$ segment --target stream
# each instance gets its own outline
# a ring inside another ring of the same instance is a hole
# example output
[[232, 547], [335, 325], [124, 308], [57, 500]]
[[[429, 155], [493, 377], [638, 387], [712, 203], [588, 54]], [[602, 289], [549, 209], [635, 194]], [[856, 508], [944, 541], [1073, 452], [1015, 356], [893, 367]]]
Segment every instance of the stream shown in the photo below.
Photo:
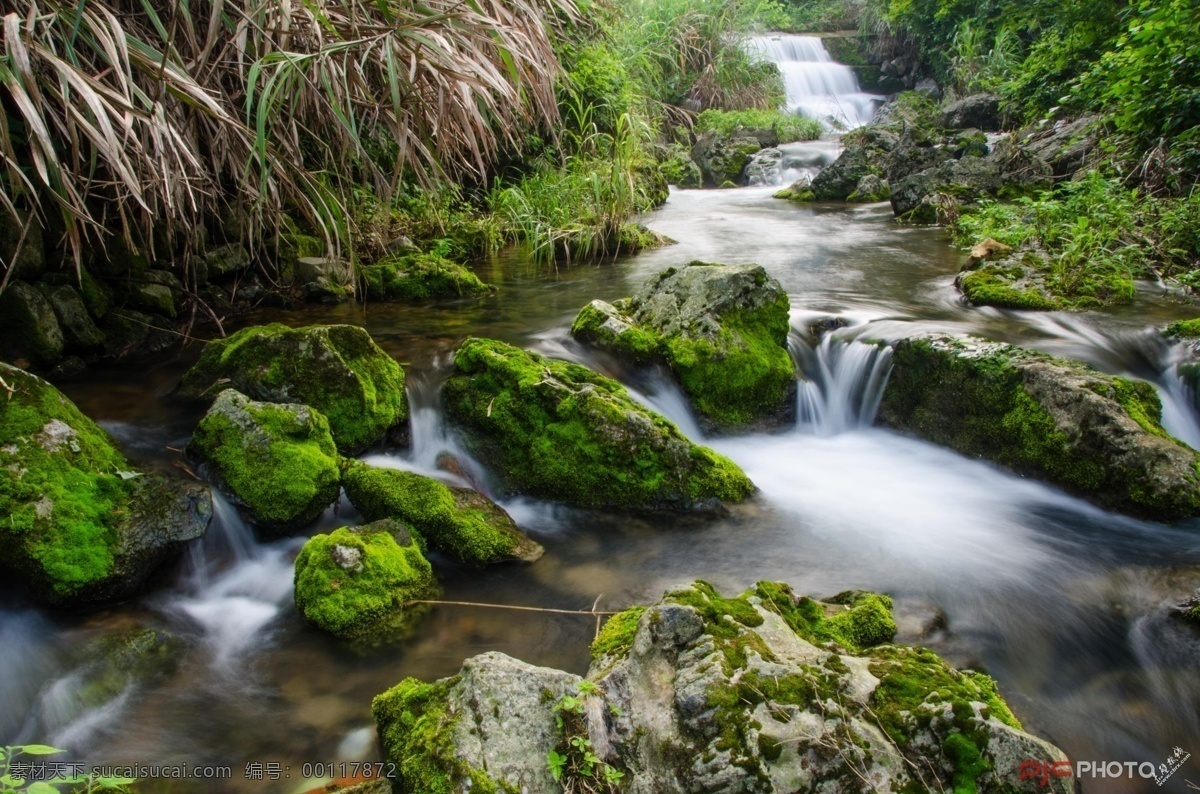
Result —
[[[762, 493], [722, 515], [640, 515], [578, 510], [523, 498], [502, 504], [547, 551], [538, 563], [469, 571], [434, 555], [447, 600], [612, 611], [656, 599], [667, 587], [701, 577], [732, 593], [763, 579], [787, 580], [799, 593], [826, 596], [855, 587], [893, 594], [902, 629], [940, 609], [948, 627], [923, 639], [954, 663], [978, 666], [994, 676], [1025, 728], [1062, 747], [1072, 760], [1163, 762], [1175, 746], [1200, 754], [1200, 660], [1175, 646], [1163, 610], [1200, 585], [1200, 535], [1195, 522], [1169, 527], [1110, 514], [1048, 486], [871, 425], [890, 367], [886, 352], [860, 341], [909, 334], [916, 327], [978, 334], [1084, 360], [1100, 369], [1151, 381], [1163, 397], [1165, 426], [1182, 439], [1200, 448], [1195, 397], [1174, 373], [1174, 352], [1152, 329], [1190, 312], [1185, 304], [1153, 285], [1144, 285], [1135, 306], [1077, 314], [1018, 313], [967, 307], [952, 284], [963, 257], [939, 229], [896, 227], [888, 205], [798, 204], [771, 199], [775, 186], [730, 190], [678, 191], [645, 222], [679, 243], [602, 265], [547, 268], [508, 250], [476, 270], [500, 289], [488, 298], [423, 306], [374, 304], [264, 311], [237, 319], [236, 327], [266, 322], [360, 324], [407, 368], [414, 443], [406, 453], [367, 455], [370, 462], [433, 473], [436, 454], [452, 448], [486, 484], [487, 471], [472, 464], [443, 423], [436, 392], [458, 343], [467, 336], [487, 336], [587, 364], [625, 381], [637, 397], [704, 439], [678, 390], [662, 376], [623, 372], [573, 343], [567, 327], [588, 300], [626, 297], [649, 274], [692, 260], [762, 264], [792, 296], [793, 353], [806, 378], [798, 393], [798, 424], [781, 433], [703, 440], [740, 464]], [[291, 603], [292, 561], [304, 537], [262, 544], [219, 496], [209, 533], [140, 600], [84, 617], [47, 612], [0, 592], [0, 743], [48, 742], [93, 765], [126, 762], [231, 766], [228, 781], [148, 781], [143, 791], [305, 791], [304, 765], [377, 758], [370, 699], [408, 675], [430, 680], [454, 674], [467, 657], [494, 649], [530, 662], [584, 673], [596, 624], [591, 618], [465, 606], [437, 606], [410, 642], [365, 657], [302, 623]], [[135, 461], [171, 466], [200, 414], [170, 394], [199, 351], [196, 347], [140, 367], [100, 368], [61, 388], [86, 412], [112, 432]], [[183, 646], [175, 669], [150, 681], [129, 677], [114, 698], [85, 706], [87, 647], [99, 636], [138, 627], [162, 628]], [[1147, 780], [1094, 778], [1082, 782], [1087, 792], [1144, 792]], [[345, 499], [311, 529], [312, 534], [360, 520]], [[250, 762], [279, 765], [279, 782], [245, 779]], [[824, 141], [794, 146], [798, 162], [832, 148]], [[1160, 790], [1184, 792], [1188, 765]]]

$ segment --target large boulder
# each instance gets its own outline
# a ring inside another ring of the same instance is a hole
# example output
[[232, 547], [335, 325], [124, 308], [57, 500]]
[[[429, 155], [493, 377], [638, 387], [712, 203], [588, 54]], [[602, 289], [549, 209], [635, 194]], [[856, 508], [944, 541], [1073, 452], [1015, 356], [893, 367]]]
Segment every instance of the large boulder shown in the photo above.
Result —
[[207, 464], [210, 475], [229, 496], [251, 523], [268, 534], [282, 534], [302, 528], [314, 521], [338, 497], [340, 490], [340, 473], [337, 449], [324, 416], [306, 405], [256, 402], [231, 388], [221, 392], [194, 432], [188, 450], [191, 455]]
[[1041, 163], [1057, 178], [1062, 179], [1072, 176], [1090, 162], [1104, 156], [1103, 151], [1098, 151], [1097, 146], [1103, 134], [1104, 120], [1097, 115], [1086, 115], [1073, 119], [1065, 119], [1050, 123], [1043, 123], [1021, 131], [1013, 136], [1013, 143], [1034, 160]]
[[411, 603], [438, 597], [439, 589], [431, 567], [403, 524], [397, 521], [385, 520], [358, 527], [341, 527], [328, 534], [316, 534], [305, 543], [295, 561], [294, 598], [297, 608], [307, 622], [342, 639], [364, 646], [380, 645], [408, 636], [417, 620], [428, 611], [428, 606]]
[[480, 280], [472, 271], [463, 265], [433, 254], [414, 253], [398, 257], [385, 258], [364, 268], [364, 277], [368, 298], [413, 301], [443, 298], [468, 297], [490, 294], [495, 288]]
[[1080, 363], [1004, 344], [940, 334], [921, 334], [894, 343], [893, 368], [879, 411], [879, 423], [952, 448], [963, 454], [989, 459], [1023, 475], [1041, 478], [1105, 507], [1139, 516], [1170, 521], [1200, 514], [1200, 459], [1194, 451], [1168, 435], [1160, 425], [1161, 405], [1152, 385], [1100, 373]]
[[481, 493], [468, 488], [451, 486], [412, 472], [374, 467], [352, 461], [346, 465], [342, 480], [349, 499], [368, 520], [395, 519], [409, 523], [430, 547], [466, 564], [480, 566], [512, 560], [533, 561], [542, 556], [543, 548], [528, 538], [505, 511]]
[[0, 363], [0, 496], [0, 565], [28, 583], [36, 596], [53, 605], [78, 606], [119, 600], [133, 594], [158, 565], [205, 532], [213, 511], [207, 488], [139, 471], [129, 464], [108, 435], [48, 383], [21, 370]]
[[978, 129], [987, 132], [995, 132], [1001, 129], [1000, 110], [1000, 96], [986, 92], [968, 96], [950, 103], [942, 108], [938, 117], [938, 122], [941, 127], [951, 130]]
[[780, 284], [759, 265], [726, 266], [695, 262], [679, 268], [669, 268], [646, 282], [632, 298], [612, 304], [595, 300], [581, 311], [570, 330], [575, 337], [633, 364], [666, 363], [675, 375], [702, 421], [711, 429], [726, 430], [784, 423], [794, 417], [796, 380], [794, 363], [787, 349], [790, 300]]
[[672, 423], [633, 401], [622, 385], [577, 364], [546, 358], [497, 341], [468, 338], [455, 354], [455, 372], [444, 385], [443, 400], [448, 418], [463, 431], [465, 443], [492, 470], [503, 490], [589, 507], [676, 508], [710, 507], [724, 501], [741, 501], [755, 489], [734, 462], [686, 439]]
[[64, 347], [64, 337], [52, 306], [38, 289], [24, 282], [12, 281], [0, 295], [0, 356], [6, 356], [12, 360], [27, 359], [36, 366], [50, 367], [62, 358]]
[[[715, 131], [710, 131], [701, 135], [692, 149], [692, 159], [699, 166], [705, 186], [718, 187], [736, 186], [741, 183], [742, 175], [751, 156], [765, 146], [758, 138], [748, 132], [740, 130], [732, 135], [724, 135]], [[777, 139], [772, 145], [777, 145]]]
[[948, 199], [957, 204], [973, 202], [984, 196], [996, 195], [1005, 184], [999, 163], [993, 158], [966, 156], [959, 159], [949, 159], [934, 167], [908, 176], [892, 184], [890, 198], [894, 214], [902, 220], [915, 223], [936, 223], [940, 221], [939, 209], [942, 202]]
[[929, 650], [889, 644], [896, 628], [886, 596], [847, 592], [826, 603], [795, 596], [785, 584], [764, 582], [735, 598], [724, 598], [707, 583], [669, 591], [658, 604], [612, 616], [593, 644], [593, 660], [585, 680], [556, 670], [533, 667], [494, 652], [466, 660], [459, 675], [430, 684], [408, 679], [376, 698], [372, 707], [386, 759], [397, 767], [399, 792], [523, 791], [527, 794], [552, 794], [602, 780], [604, 791], [655, 792], [733, 792], [860, 791], [867, 780], [872, 791], [1074, 791], [1070, 774], [1045, 781], [1022, 779], [1022, 765], [1030, 761], [1070, 769], [1063, 751], [1023, 731], [990, 676], [954, 669]]
[[227, 386], [259, 401], [305, 404], [325, 415], [339, 450], [350, 455], [391, 435], [401, 439], [407, 438], [408, 403], [404, 390], [404, 373], [399, 364], [375, 344], [368, 333], [358, 326], [339, 325], [290, 328], [279, 323], [243, 329], [227, 338], [208, 342], [196, 364], [186, 373], [180, 387], [181, 397], [209, 400]]
[[743, 179], [744, 184], [750, 186], [775, 185], [780, 183], [783, 165], [783, 153], [777, 146], [759, 151], [752, 155], [745, 166]]
[[42, 291], [52, 307], [59, 326], [62, 331], [67, 348], [79, 351], [93, 351], [103, 347], [105, 340], [104, 334], [95, 324], [80, 294], [69, 283], [55, 286], [45, 286]]

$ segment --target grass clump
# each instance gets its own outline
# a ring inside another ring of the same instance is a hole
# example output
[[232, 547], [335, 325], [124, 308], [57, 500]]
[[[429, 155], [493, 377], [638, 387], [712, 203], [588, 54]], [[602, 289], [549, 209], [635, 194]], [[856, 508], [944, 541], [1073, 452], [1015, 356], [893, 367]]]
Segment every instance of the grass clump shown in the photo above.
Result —
[[697, 116], [695, 127], [696, 133], [714, 131], [722, 135], [730, 135], [740, 128], [747, 130], [772, 130], [778, 135], [780, 143], [815, 140], [820, 137], [824, 129], [820, 122], [800, 115], [780, 110], [764, 109], [755, 109], [731, 111], [710, 109], [704, 111]]

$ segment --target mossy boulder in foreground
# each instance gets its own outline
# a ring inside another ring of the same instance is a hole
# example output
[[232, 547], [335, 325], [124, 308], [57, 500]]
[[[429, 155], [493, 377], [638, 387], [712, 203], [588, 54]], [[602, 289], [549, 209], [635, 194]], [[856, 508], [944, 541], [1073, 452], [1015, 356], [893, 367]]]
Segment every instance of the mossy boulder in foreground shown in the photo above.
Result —
[[384, 520], [354, 528], [344, 527], [327, 534], [315, 535], [306, 542], [295, 561], [294, 597], [297, 608], [308, 623], [341, 638], [365, 645], [382, 644], [408, 635], [415, 622], [428, 608], [409, 602], [435, 598], [440, 592], [430, 565], [402, 522]]
[[596, 642], [604, 649], [595, 655], [585, 680], [557, 670], [533, 667], [495, 652], [467, 659], [458, 675], [431, 684], [409, 678], [375, 698], [372, 706], [385, 756], [399, 770], [399, 791], [444, 793], [520, 791], [530, 794], [557, 794], [565, 788], [546, 769], [551, 752], [573, 758], [572, 738], [588, 738], [596, 769], [610, 768], [623, 774], [620, 791], [741, 792], [860, 791], [868, 780], [872, 791], [1071, 792], [1075, 783], [1070, 777], [1050, 778], [1047, 789], [1020, 778], [1021, 762], [1065, 762], [1062, 751], [1024, 731], [986, 674], [954, 670], [930, 650], [889, 644], [895, 629], [888, 597], [867, 593], [845, 593], [826, 603], [795, 596], [786, 584], [763, 582], [736, 598], [722, 597], [710, 584], [700, 582], [668, 592], [657, 604], [611, 617]]
[[211, 497], [205, 487], [138, 471], [126, 461], [109, 436], [50, 384], [21, 370], [0, 363], [0, 516], [0, 565], [28, 583], [36, 596], [50, 604], [75, 606], [114, 601], [132, 595], [156, 567], [181, 548], [184, 542], [202, 536], [212, 515]]
[[211, 474], [253, 524], [269, 533], [283, 533], [302, 528], [316, 519], [338, 496], [340, 489], [340, 472], [338, 454], [326, 419], [318, 412], [304, 405], [257, 402], [232, 389], [222, 391], [196, 429], [188, 448], [190, 454], [208, 464]]
[[433, 254], [417, 253], [387, 258], [367, 266], [364, 271], [368, 298], [413, 301], [441, 298], [470, 297], [488, 294], [495, 290], [492, 286], [483, 282], [466, 266]]
[[694, 262], [681, 268], [669, 268], [646, 282], [632, 298], [611, 304], [595, 300], [581, 311], [571, 329], [573, 336], [634, 364], [661, 361], [670, 367], [703, 423], [713, 429], [728, 430], [763, 424], [778, 424], [794, 417], [796, 380], [795, 367], [786, 345], [789, 331], [789, 299], [779, 283], [759, 265], [725, 266]]
[[534, 561], [543, 554], [542, 547], [528, 538], [505, 511], [485, 496], [471, 489], [447, 485], [431, 478], [407, 471], [372, 467], [358, 462], [348, 462], [345, 468], [343, 482], [350, 500], [367, 520], [396, 519], [409, 523], [429, 546], [463, 563], [479, 566], [511, 560]]
[[392, 433], [406, 436], [408, 409], [402, 367], [378, 346], [364, 329], [347, 325], [313, 326], [293, 329], [279, 323], [246, 328], [226, 338], [208, 342], [198, 362], [184, 375], [179, 394], [190, 399], [212, 399], [224, 388], [231, 387], [253, 399], [268, 402], [305, 404], [325, 415], [338, 448], [347, 455], [361, 450]]
[[455, 354], [455, 372], [444, 386], [443, 399], [447, 416], [462, 430], [466, 444], [491, 469], [505, 490], [586, 507], [664, 508], [687, 509], [738, 501], [753, 493], [754, 486], [735, 463], [707, 448], [693, 444], [670, 422], [633, 401], [622, 385], [578, 364], [549, 359], [497, 341], [469, 338]]
[[1175, 520], [1200, 514], [1200, 460], [1196, 452], [1169, 436], [1161, 426], [1161, 404], [1151, 385], [1097, 372], [1084, 364], [1008, 345], [967, 337], [931, 334], [905, 338], [894, 345], [893, 368], [879, 411], [879, 422], [967, 454], [992, 460], [1020, 474], [1043, 479], [1110, 509], [1161, 520]]

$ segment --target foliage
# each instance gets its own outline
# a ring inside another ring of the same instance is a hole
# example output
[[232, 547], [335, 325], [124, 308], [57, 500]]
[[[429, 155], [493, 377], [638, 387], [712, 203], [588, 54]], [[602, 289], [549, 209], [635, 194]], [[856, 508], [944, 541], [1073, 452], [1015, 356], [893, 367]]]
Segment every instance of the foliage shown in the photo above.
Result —
[[[114, 777], [103, 777], [95, 774], [59, 775], [43, 780], [29, 780], [23, 777], [25, 765], [35, 763], [32, 759], [44, 756], [58, 754], [65, 751], [45, 745], [31, 744], [0, 747], [0, 794], [58, 794], [64, 786], [70, 791], [80, 794], [102, 791], [128, 791], [128, 787], [135, 782], [136, 778]], [[17, 761], [22, 756], [32, 757], [29, 761]]]
[[547, 766], [555, 781], [562, 783], [564, 794], [617, 794], [620, 790], [620, 783], [626, 774], [618, 768], [605, 762], [596, 755], [586, 729], [585, 705], [588, 698], [601, 697], [597, 686], [589, 680], [579, 682], [576, 695], [564, 695], [553, 708], [560, 737], [559, 746], [550, 750], [547, 757]]
[[155, 247], [154, 234], [174, 225], [188, 231], [231, 207], [247, 218], [251, 243], [279, 225], [283, 209], [296, 210], [333, 243], [347, 243], [346, 205], [349, 187], [369, 183], [384, 194], [406, 172], [425, 182], [442, 173], [480, 171], [502, 144], [512, 144], [527, 124], [556, 118], [554, 83], [557, 67], [545, 19], [569, 18], [575, 10], [566, 0], [485, 0], [468, 4], [437, 0], [415, 5], [403, 2], [294, 4], [280, 2], [199, 4], [120, 0], [84, 4], [47, 0], [31, 4], [5, 0], [0, 72], [6, 112], [0, 142], [4, 166], [0, 204], [16, 216], [19, 203], [39, 212], [48, 226], [61, 230], [78, 268], [90, 241], [105, 242], [109, 228], [147, 252]]
[[729, 135], [739, 128], [750, 130], [773, 130], [778, 134], [780, 143], [815, 140], [822, 134], [823, 128], [819, 121], [779, 110], [763, 110], [757, 109], [737, 111], [725, 111], [710, 109], [699, 114], [696, 120], [695, 131], [699, 133], [714, 131], [722, 135]]
[[959, 215], [953, 230], [960, 244], [971, 245], [989, 237], [1014, 247], [1034, 247], [1048, 254], [1050, 290], [1063, 297], [1097, 296], [1097, 289], [1112, 291], [1114, 297], [1132, 298], [1132, 279], [1152, 273], [1180, 279], [1185, 285], [1200, 286], [1195, 269], [1200, 256], [1200, 194], [1184, 198], [1151, 198], [1143, 190], [1127, 188], [1119, 180], [1094, 171], [1081, 180], [1060, 184], [1054, 190], [1008, 203], [985, 201]]

